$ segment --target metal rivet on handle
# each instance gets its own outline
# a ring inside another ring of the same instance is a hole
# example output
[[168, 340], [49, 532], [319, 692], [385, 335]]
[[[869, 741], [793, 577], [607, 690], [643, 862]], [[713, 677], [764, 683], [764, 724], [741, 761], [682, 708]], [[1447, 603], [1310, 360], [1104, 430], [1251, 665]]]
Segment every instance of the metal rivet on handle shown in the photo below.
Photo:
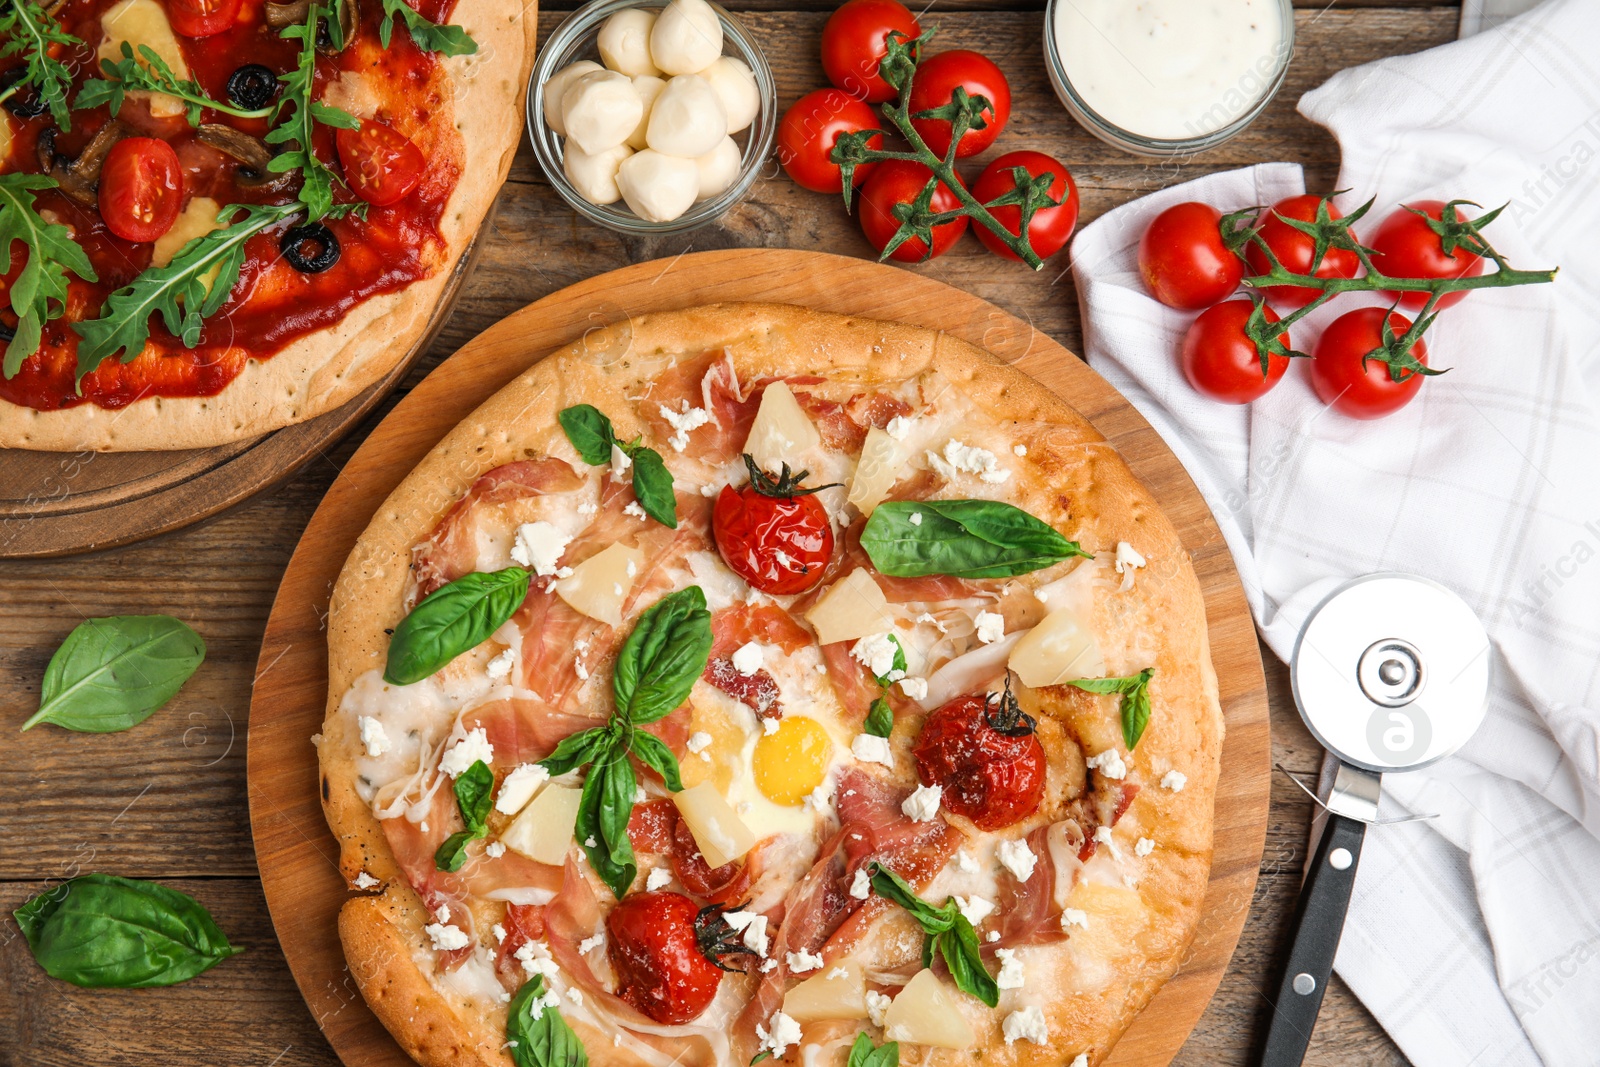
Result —
[[1310, 974], [1302, 972], [1294, 977], [1292, 987], [1295, 993], [1303, 996], [1312, 994], [1316, 988], [1316, 980]]
[[1333, 850], [1329, 855], [1328, 861], [1331, 867], [1341, 871], [1349, 869], [1353, 862], [1353, 855], [1347, 848], [1340, 847]]

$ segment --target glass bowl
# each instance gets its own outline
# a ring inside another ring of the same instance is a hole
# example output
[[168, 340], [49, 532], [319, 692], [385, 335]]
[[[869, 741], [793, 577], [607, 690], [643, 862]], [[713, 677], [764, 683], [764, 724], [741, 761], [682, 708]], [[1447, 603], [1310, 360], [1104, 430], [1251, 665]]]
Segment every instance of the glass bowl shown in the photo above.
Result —
[[621, 200], [609, 205], [595, 205], [581, 196], [568, 180], [563, 167], [563, 139], [548, 128], [544, 118], [544, 87], [549, 78], [572, 62], [584, 59], [600, 61], [596, 42], [601, 25], [615, 12], [636, 7], [664, 9], [667, 0], [594, 0], [569, 15], [544, 44], [532, 71], [527, 94], [526, 119], [531, 142], [541, 167], [559, 195], [582, 216], [620, 233], [655, 236], [686, 232], [714, 221], [747, 195], [772, 150], [779, 118], [775, 81], [764, 54], [748, 31], [717, 3], [711, 3], [724, 28], [724, 54], [742, 59], [753, 73], [760, 98], [760, 110], [750, 126], [732, 137], [741, 146], [741, 169], [739, 177], [723, 194], [694, 203], [682, 216], [666, 222], [651, 222], [638, 216]]
[[1044, 49], [1047, 72], [1056, 94], [1068, 112], [1090, 133], [1105, 142], [1130, 153], [1150, 157], [1186, 156], [1214, 147], [1234, 137], [1254, 121], [1275, 96], [1283, 84], [1294, 49], [1294, 13], [1291, 0], [1276, 0], [1285, 35], [1273, 54], [1274, 64], [1271, 70], [1247, 70], [1237, 84], [1241, 89], [1252, 76], [1259, 84], [1258, 95], [1236, 115], [1218, 128], [1186, 138], [1157, 138], [1124, 128], [1097, 113], [1084, 99], [1071, 83], [1061, 57], [1056, 28], [1057, 8], [1070, 0], [1048, 0], [1045, 13]]

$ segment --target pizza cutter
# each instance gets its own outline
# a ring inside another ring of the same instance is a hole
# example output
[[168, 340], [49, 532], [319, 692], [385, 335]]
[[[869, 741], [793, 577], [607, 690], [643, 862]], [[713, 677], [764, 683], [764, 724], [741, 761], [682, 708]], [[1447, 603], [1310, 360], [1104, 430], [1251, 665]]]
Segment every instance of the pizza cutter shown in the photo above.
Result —
[[1339, 943], [1367, 825], [1376, 823], [1383, 772], [1421, 769], [1456, 751], [1476, 731], [1486, 712], [1491, 657], [1488, 637], [1471, 608], [1450, 590], [1430, 580], [1402, 573], [1379, 573], [1347, 582], [1316, 607], [1300, 632], [1291, 662], [1291, 680], [1297, 707], [1308, 729], [1340, 761], [1326, 806], [1327, 817], [1297, 903], [1292, 944], [1259, 1062], [1265, 1067], [1297, 1067], [1304, 1059]]

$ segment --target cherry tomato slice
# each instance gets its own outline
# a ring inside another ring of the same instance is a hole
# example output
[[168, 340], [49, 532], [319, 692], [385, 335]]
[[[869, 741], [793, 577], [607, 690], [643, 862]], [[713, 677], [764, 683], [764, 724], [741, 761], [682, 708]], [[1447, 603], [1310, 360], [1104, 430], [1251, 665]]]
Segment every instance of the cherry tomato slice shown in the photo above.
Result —
[[[841, 169], [828, 157], [840, 135], [861, 130], [875, 130], [880, 128], [872, 108], [840, 89], [820, 89], [807, 94], [795, 102], [782, 117], [777, 134], [779, 160], [791, 179], [806, 189], [824, 193], [839, 193], [842, 189]], [[855, 167], [852, 184], [858, 185], [865, 181], [876, 165], [869, 164]], [[869, 142], [874, 149], [882, 146], [881, 133]]]
[[[1029, 223], [1029, 241], [1034, 253], [1044, 260], [1065, 247], [1075, 227], [1079, 212], [1079, 194], [1071, 175], [1059, 161], [1045, 154], [1032, 151], [1016, 151], [998, 157], [988, 165], [972, 188], [973, 195], [981, 202], [987, 203], [1011, 191], [1016, 187], [1014, 168], [1023, 167], [1032, 178], [1048, 173], [1054, 176], [1049, 193], [1061, 206], [1036, 210]], [[980, 241], [991, 251], [1005, 258], [1020, 260], [1019, 256], [984, 225], [975, 225], [974, 230]], [[1021, 213], [1018, 206], [1004, 206], [990, 210], [996, 219], [1014, 235], [1018, 233]]]
[[[1420, 388], [1425, 376], [1414, 372], [1406, 374], [1400, 382], [1393, 382], [1388, 364], [1373, 360], [1363, 362], [1363, 357], [1382, 345], [1381, 328], [1387, 313], [1392, 331], [1398, 336], [1411, 327], [1411, 321], [1386, 309], [1368, 307], [1346, 313], [1329, 325], [1317, 342], [1312, 357], [1311, 380], [1318, 397], [1339, 412], [1355, 419], [1376, 419], [1395, 412], [1410, 402]], [[1410, 351], [1425, 366], [1428, 362], [1425, 341], [1419, 340]]]
[[[1185, 376], [1196, 390], [1218, 401], [1234, 404], [1248, 403], [1272, 389], [1283, 376], [1290, 362], [1290, 357], [1274, 354], [1269, 356], [1267, 373], [1263, 376], [1258, 352], [1244, 331], [1253, 307], [1252, 301], [1245, 299], [1220, 303], [1203, 312], [1190, 326], [1182, 342], [1180, 364]], [[1279, 317], [1269, 306], [1262, 310], [1268, 322], [1277, 322]], [[1287, 348], [1290, 335], [1283, 333], [1278, 338]]]
[[[1011, 93], [1008, 81], [1000, 68], [986, 57], [974, 51], [958, 49], [937, 54], [918, 64], [909, 98], [909, 111], [913, 116], [918, 112], [940, 108], [950, 103], [956, 86], [964, 87], [970, 96], [984, 96], [990, 104], [982, 111], [986, 125], [981, 129], [968, 129], [956, 151], [959, 159], [975, 155], [991, 145], [1005, 126], [1011, 110]], [[912, 118], [912, 125], [933, 152], [942, 158], [948, 153], [952, 129], [948, 119]]]
[[[881, 252], [899, 229], [900, 222], [893, 213], [894, 205], [913, 201], [934, 175], [927, 167], [912, 161], [890, 160], [879, 164], [862, 189], [859, 210], [862, 229], [869, 242]], [[944, 254], [958, 241], [969, 225], [969, 219], [963, 216], [932, 228], [932, 248], [919, 237], [912, 237], [901, 244], [890, 254], [890, 258], [904, 262], [917, 262]], [[931, 210], [941, 212], [955, 209], [959, 204], [957, 196], [942, 184], [936, 190], [931, 202]]]
[[[1293, 273], [1310, 274], [1314, 245], [1313, 239], [1287, 225], [1284, 218], [1308, 222], [1314, 220], [1321, 199], [1311, 193], [1279, 200], [1266, 214], [1258, 231], [1282, 266]], [[1319, 278], [1352, 278], [1359, 270], [1359, 260], [1353, 252], [1343, 249], [1329, 248], [1314, 274]], [[1297, 308], [1309, 303], [1319, 295], [1319, 290], [1296, 286], [1270, 286], [1263, 291], [1273, 303], [1286, 308]], [[1260, 246], [1253, 241], [1247, 246], [1246, 257], [1252, 273], [1263, 274], [1269, 272], [1270, 264]], [[1330, 203], [1329, 214], [1334, 220], [1343, 216]]]
[[1237, 289], [1243, 276], [1244, 262], [1223, 244], [1219, 228], [1222, 213], [1205, 203], [1186, 202], [1168, 208], [1157, 215], [1140, 239], [1139, 262], [1141, 275], [1150, 294], [1165, 305], [1186, 310], [1200, 310], [1225, 299]]
[[173, 225], [182, 206], [184, 183], [179, 160], [173, 148], [163, 140], [146, 137], [130, 137], [117, 142], [110, 150], [102, 167], [98, 196], [100, 211], [108, 229], [118, 237], [131, 242], [153, 242], [167, 232]]
[[237, 20], [242, 6], [242, 0], [167, 0], [166, 4], [169, 21], [175, 33], [183, 37], [198, 38], [218, 34], [232, 27]]
[[888, 101], [897, 97], [897, 91], [879, 74], [879, 66], [887, 51], [887, 36], [892, 31], [898, 31], [913, 41], [922, 33], [917, 19], [905, 6], [895, 0], [848, 0], [830, 16], [823, 30], [821, 42], [822, 64], [830, 83], [850, 95], [869, 103]]
[[[1482, 257], [1458, 248], [1450, 254], [1444, 253], [1441, 239], [1415, 211], [1421, 211], [1435, 221], [1440, 221], [1445, 203], [1435, 200], [1413, 202], [1398, 209], [1385, 219], [1371, 241], [1373, 267], [1392, 277], [1425, 278], [1447, 278], [1474, 277], [1482, 274], [1486, 266]], [[1429, 299], [1427, 293], [1384, 291], [1390, 299], [1398, 299], [1400, 306], [1413, 310], [1421, 309]], [[1468, 294], [1464, 291], [1445, 294], [1435, 306], [1440, 309], [1455, 305]]]
[[426, 163], [423, 153], [412, 142], [390, 126], [368, 119], [362, 119], [358, 130], [339, 129], [336, 133], [336, 143], [347, 183], [358, 196], [374, 206], [385, 206], [404, 198], [420, 183]]

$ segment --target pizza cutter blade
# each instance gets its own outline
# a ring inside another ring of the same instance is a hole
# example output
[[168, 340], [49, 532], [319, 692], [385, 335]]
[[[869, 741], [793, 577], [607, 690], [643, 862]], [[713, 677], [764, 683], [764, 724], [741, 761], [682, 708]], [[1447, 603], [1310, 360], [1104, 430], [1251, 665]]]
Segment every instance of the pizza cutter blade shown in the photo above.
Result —
[[1491, 657], [1488, 637], [1469, 605], [1434, 581], [1402, 573], [1379, 573], [1347, 582], [1318, 605], [1301, 630], [1291, 662], [1292, 685], [1299, 713], [1312, 734], [1339, 760], [1323, 830], [1297, 903], [1292, 944], [1259, 1061], [1264, 1067], [1297, 1067], [1304, 1059], [1339, 943], [1367, 825], [1376, 823], [1383, 772], [1417, 770], [1454, 752], [1474, 734], [1486, 712]]

